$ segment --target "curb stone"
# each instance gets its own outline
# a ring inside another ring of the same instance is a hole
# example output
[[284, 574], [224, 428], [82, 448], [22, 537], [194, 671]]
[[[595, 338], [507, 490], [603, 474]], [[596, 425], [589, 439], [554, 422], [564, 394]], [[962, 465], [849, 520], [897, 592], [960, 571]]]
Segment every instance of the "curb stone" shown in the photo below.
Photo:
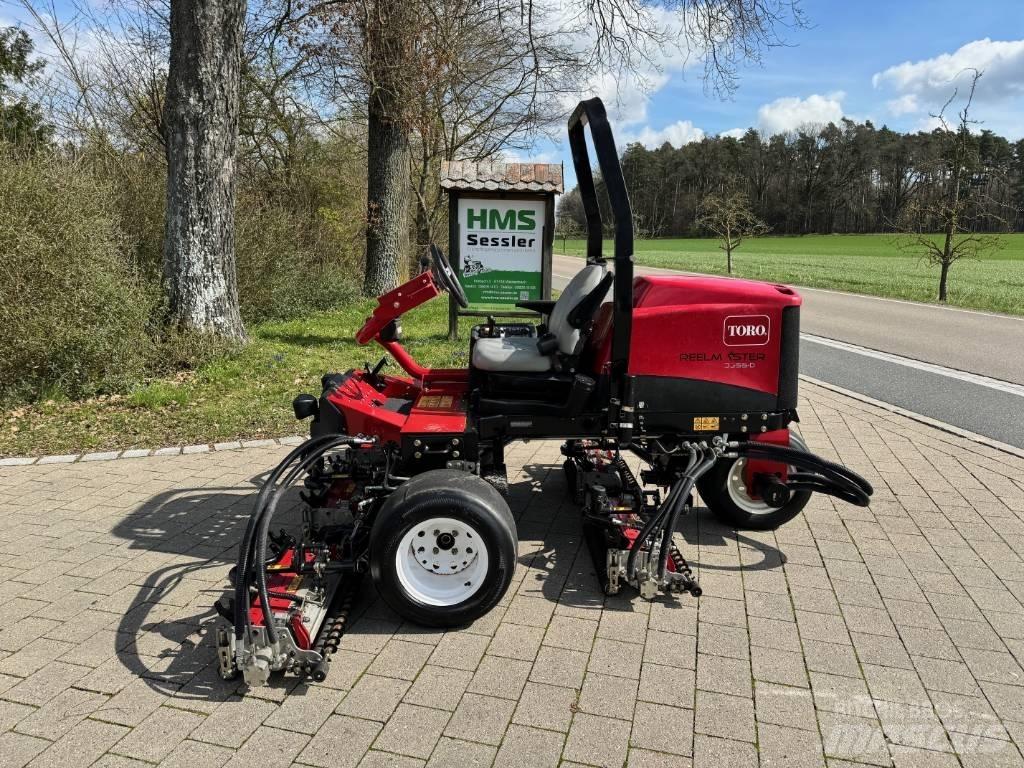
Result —
[[[11, 467], [38, 464], [65, 464], [83, 461], [95, 461], [138, 458], [150, 456], [171, 456], [264, 447], [271, 447], [276, 445], [293, 446], [300, 444], [307, 438], [299, 434], [280, 438], [222, 442], [211, 444], [199, 444], [182, 447], [178, 446], [153, 449], [132, 449], [118, 451], [76, 454], [49, 455], [38, 457], [18, 457], [0, 458], [0, 467]], [[809, 383], [861, 402], [878, 407], [938, 429], [1020, 458], [1024, 458], [1024, 451], [1015, 447], [905, 409], [809, 376], [801, 374], [800, 378]]]
[[35, 465], [68, 464], [81, 462], [104, 461], [123, 459], [131, 459], [155, 456], [162, 457], [185, 455], [193, 455], [251, 448], [282, 446], [296, 446], [307, 440], [305, 436], [293, 435], [280, 438], [221, 442], [212, 444], [199, 444], [184, 446], [171, 446], [152, 449], [129, 449], [121, 451], [112, 451], [38, 456], [34, 457], [14, 457], [0, 458], [0, 468]]

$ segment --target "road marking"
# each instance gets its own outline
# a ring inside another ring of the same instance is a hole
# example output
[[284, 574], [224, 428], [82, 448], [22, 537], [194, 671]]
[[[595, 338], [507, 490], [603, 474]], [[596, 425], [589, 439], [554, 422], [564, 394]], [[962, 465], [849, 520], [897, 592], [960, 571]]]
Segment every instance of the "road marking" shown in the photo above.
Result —
[[1024, 386], [980, 375], [946, 367], [864, 347], [833, 339], [802, 333], [801, 338], [807, 341], [915, 369], [985, 387], [1024, 398]]

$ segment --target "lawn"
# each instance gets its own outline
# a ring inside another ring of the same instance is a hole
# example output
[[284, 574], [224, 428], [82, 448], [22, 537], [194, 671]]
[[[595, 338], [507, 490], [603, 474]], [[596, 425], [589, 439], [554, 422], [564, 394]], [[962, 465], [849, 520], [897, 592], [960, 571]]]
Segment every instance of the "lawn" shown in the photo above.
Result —
[[[290, 402], [300, 391], [320, 395], [320, 377], [327, 371], [342, 371], [378, 360], [382, 352], [375, 344], [360, 348], [352, 337], [375, 305], [373, 300], [356, 302], [340, 310], [292, 321], [267, 323], [249, 329], [253, 340], [243, 351], [172, 379], [153, 380], [125, 396], [108, 396], [81, 401], [51, 400], [6, 411], [0, 431], [0, 457], [71, 453], [142, 447], [148, 448], [289, 435], [305, 432], [309, 426], [295, 422]], [[466, 366], [469, 341], [447, 342], [447, 300], [441, 296], [403, 317], [404, 345], [420, 362], [435, 366]], [[393, 362], [387, 370], [397, 370]]]
[[[733, 254], [734, 275], [757, 279], [920, 301], [934, 301], [937, 294], [938, 268], [929, 266], [921, 259], [901, 253], [891, 235], [809, 235], [765, 237], [748, 240]], [[981, 260], [961, 260], [951, 267], [949, 279], [949, 303], [953, 305], [1016, 314], [1024, 314], [1024, 234], [1002, 235], [1003, 248]], [[725, 274], [726, 257], [714, 239], [664, 239], [636, 241], [635, 256], [638, 264], [713, 274]], [[586, 249], [584, 240], [555, 241], [555, 250], [572, 255], [582, 255]], [[612, 253], [612, 243], [606, 241], [606, 253]]]

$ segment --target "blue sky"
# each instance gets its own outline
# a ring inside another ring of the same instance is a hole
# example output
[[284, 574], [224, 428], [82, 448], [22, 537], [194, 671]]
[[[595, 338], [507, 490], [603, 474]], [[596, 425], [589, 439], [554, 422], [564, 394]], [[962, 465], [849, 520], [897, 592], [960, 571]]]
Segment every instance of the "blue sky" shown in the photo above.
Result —
[[[713, 134], [740, 132], [752, 125], [770, 133], [846, 117], [904, 130], [928, 129], [933, 122], [928, 113], [937, 111], [955, 86], [951, 80], [967, 66], [985, 69], [972, 113], [987, 127], [1012, 139], [1024, 137], [1024, 0], [804, 0], [802, 6], [809, 26], [786, 32], [788, 46], [766, 50], [762, 62], [740, 70], [739, 86], [731, 99], [722, 100], [704, 89], [701, 64], [676, 52], [665, 52], [660, 70], [647, 71], [648, 89], [640, 88], [634, 79], [596, 75], [581, 95], [600, 94], [612, 110], [620, 149], [633, 140], [655, 148], [667, 140], [675, 146]], [[565, 142], [541, 140], [531, 153], [517, 153], [515, 159], [565, 162], [569, 184], [573, 183], [570, 156]], [[27, 14], [16, 0], [0, 0], [0, 24], [27, 20]], [[55, 0], [58, 16], [71, 15], [69, 0]], [[577, 0], [547, 0], [571, 8]], [[89, 0], [97, 7], [104, 7], [106, 0]]]
[[[985, 69], [972, 112], [986, 127], [1014, 139], [1024, 137], [1024, 0], [928, 0], [862, 0], [855, 2], [832, 0], [805, 0], [803, 5], [809, 28], [790, 30], [786, 36], [790, 46], [766, 51], [762, 63], [741, 70], [738, 91], [727, 101], [705, 92], [699, 65], [682, 70], [664, 67], [661, 87], [638, 96], [627, 83], [615, 111], [617, 141], [621, 148], [630, 140], [657, 147], [667, 138], [672, 144], [753, 126], [772, 132], [796, 127], [802, 122], [823, 122], [845, 116], [905, 131], [931, 127], [929, 112], [937, 111], [954, 87], [949, 80], [966, 65]], [[540, 159], [565, 162], [567, 176], [571, 177], [571, 157], [565, 144], [542, 142], [534, 154]], [[608, 101], [608, 88], [596, 90]]]

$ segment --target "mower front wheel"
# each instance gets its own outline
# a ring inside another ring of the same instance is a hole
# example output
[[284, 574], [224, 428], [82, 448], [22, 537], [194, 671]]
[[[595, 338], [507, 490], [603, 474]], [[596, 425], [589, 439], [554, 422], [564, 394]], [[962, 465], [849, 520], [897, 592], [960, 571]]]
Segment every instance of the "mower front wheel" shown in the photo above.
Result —
[[[810, 498], [811, 491], [794, 491], [787, 503], [779, 507], [771, 506], [762, 499], [751, 498], [742, 479], [746, 458], [719, 460], [714, 467], [697, 481], [697, 489], [705, 504], [719, 520], [735, 529], [762, 530], [773, 530], [791, 520], [803, 510]], [[805, 451], [809, 448], [801, 437], [795, 433], [790, 433], [790, 447]]]
[[410, 479], [389, 497], [378, 513], [370, 536], [370, 564], [372, 577], [381, 596], [398, 614], [417, 624], [434, 627], [462, 626], [487, 613], [504, 595], [514, 574], [517, 551], [517, 534], [514, 520], [505, 500], [491, 484], [471, 473], [447, 469], [429, 471]]

